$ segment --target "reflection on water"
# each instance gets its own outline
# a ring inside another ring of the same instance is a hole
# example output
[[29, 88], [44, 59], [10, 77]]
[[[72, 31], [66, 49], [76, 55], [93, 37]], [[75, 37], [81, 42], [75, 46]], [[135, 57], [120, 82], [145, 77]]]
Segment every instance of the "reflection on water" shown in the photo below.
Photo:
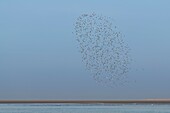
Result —
[[0, 104], [0, 113], [170, 113], [170, 104]]

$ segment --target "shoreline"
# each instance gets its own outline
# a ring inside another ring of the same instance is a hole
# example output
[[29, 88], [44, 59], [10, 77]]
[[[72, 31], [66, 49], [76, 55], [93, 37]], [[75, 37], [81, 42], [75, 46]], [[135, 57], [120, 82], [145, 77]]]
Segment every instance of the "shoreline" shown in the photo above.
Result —
[[70, 104], [68, 103], [72, 104], [70, 103], [77, 104], [101, 104], [99, 103], [108, 104], [126, 104], [130, 103], [128, 104], [132, 103], [147, 104], [147, 103], [156, 104], [156, 103], [159, 104], [169, 103], [170, 105], [170, 99], [146, 99], [142, 100], [0, 100], [0, 104], [4, 104], [7, 103], [5, 104], [20, 103], [66, 103]]

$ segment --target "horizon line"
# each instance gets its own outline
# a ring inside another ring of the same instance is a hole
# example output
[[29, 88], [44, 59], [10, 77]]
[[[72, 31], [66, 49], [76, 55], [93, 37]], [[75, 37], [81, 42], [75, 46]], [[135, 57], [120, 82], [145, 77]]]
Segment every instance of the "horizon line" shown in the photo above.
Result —
[[0, 104], [7, 103], [73, 103], [88, 104], [94, 104], [98, 103], [111, 104], [128, 103], [142, 103], [140, 104], [145, 103], [170, 103], [170, 99], [137, 99], [139, 100], [133, 99], [130, 99], [126, 100], [0, 100]]

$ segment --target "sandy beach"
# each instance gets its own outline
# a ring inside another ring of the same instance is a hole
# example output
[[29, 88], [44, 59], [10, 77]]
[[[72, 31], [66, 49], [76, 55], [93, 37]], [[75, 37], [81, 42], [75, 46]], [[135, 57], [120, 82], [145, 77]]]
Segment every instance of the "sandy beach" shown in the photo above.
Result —
[[112, 104], [116, 103], [115, 104], [121, 103], [119, 104], [124, 103], [170, 103], [170, 99], [145, 99], [141, 100], [0, 100], [1, 105], [3, 103], [73, 103], [88, 104], [92, 104], [101, 103]]

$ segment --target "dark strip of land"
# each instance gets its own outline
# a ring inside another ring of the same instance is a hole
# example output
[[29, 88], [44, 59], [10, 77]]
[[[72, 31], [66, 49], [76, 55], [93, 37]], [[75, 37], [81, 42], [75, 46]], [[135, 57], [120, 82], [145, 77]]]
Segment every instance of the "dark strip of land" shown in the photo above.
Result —
[[143, 104], [148, 103], [154, 103], [152, 104], [156, 103], [160, 104], [158, 103], [170, 103], [170, 99], [165, 99], [161, 100], [161, 99], [156, 100], [152, 99], [147, 99], [145, 100], [0, 100], [0, 104], [7, 103], [73, 103], [88, 104], [93, 104], [102, 103], [111, 104], [115, 104], [130, 103], [139, 103]]

